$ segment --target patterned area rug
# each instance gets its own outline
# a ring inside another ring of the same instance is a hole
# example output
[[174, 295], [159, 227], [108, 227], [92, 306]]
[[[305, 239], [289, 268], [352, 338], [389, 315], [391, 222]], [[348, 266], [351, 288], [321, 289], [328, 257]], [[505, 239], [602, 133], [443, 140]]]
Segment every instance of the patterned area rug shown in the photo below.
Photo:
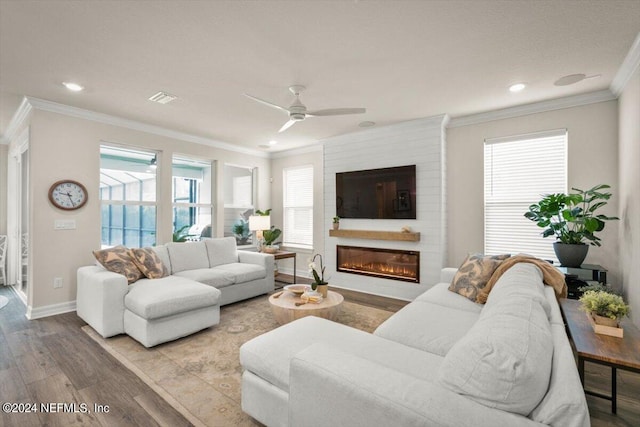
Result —
[[[104, 339], [89, 326], [83, 326], [83, 330], [111, 354], [146, 383], [195, 426], [252, 426], [260, 424], [241, 411], [241, 379], [242, 369], [239, 362], [239, 348], [245, 342], [278, 326], [273, 317], [267, 298], [263, 296], [226, 306], [221, 308], [221, 321], [219, 325], [182, 339], [147, 349], [136, 341], [125, 335]], [[370, 332], [394, 313], [345, 301], [337, 322]]]

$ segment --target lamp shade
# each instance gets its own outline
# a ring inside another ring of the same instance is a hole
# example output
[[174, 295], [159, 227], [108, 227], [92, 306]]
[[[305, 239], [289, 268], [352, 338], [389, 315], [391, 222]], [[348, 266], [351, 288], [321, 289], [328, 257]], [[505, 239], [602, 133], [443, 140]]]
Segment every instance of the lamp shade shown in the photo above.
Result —
[[252, 231], [270, 230], [270, 216], [253, 215], [249, 217], [249, 229]]

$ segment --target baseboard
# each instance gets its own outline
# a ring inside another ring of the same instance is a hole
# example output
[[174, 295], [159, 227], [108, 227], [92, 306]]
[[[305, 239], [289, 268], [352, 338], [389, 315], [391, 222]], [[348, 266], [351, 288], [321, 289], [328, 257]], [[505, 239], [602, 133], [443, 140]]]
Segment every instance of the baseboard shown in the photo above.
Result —
[[29, 320], [32, 320], [51, 316], [65, 313], [69, 312], [76, 311], [76, 300], [55, 304], [39, 307], [34, 308], [30, 306], [27, 307], [26, 316]]

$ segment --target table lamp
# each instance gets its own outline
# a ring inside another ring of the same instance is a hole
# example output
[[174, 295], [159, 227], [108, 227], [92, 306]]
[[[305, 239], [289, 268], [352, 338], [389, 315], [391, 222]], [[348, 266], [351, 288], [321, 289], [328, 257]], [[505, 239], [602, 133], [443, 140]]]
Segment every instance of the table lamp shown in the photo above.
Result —
[[269, 230], [271, 226], [270, 223], [270, 216], [253, 215], [249, 217], [249, 227], [250, 231], [256, 231], [257, 245], [258, 251], [261, 251], [262, 247], [263, 239], [263, 230]]

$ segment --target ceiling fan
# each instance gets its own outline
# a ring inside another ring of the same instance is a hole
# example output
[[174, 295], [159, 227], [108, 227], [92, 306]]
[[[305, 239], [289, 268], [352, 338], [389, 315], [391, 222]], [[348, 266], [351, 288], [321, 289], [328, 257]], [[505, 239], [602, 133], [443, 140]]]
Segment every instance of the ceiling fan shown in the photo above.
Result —
[[308, 111], [305, 105], [301, 103], [299, 98], [300, 94], [305, 88], [305, 86], [299, 85], [293, 85], [288, 88], [295, 95], [295, 99], [289, 108], [286, 108], [245, 93], [244, 95], [249, 98], [268, 106], [281, 110], [289, 115], [289, 120], [282, 126], [278, 132], [283, 132], [297, 122], [305, 120], [307, 117], [326, 116], [353, 114], [361, 114], [366, 112], [366, 108], [337, 108], [312, 111]]

